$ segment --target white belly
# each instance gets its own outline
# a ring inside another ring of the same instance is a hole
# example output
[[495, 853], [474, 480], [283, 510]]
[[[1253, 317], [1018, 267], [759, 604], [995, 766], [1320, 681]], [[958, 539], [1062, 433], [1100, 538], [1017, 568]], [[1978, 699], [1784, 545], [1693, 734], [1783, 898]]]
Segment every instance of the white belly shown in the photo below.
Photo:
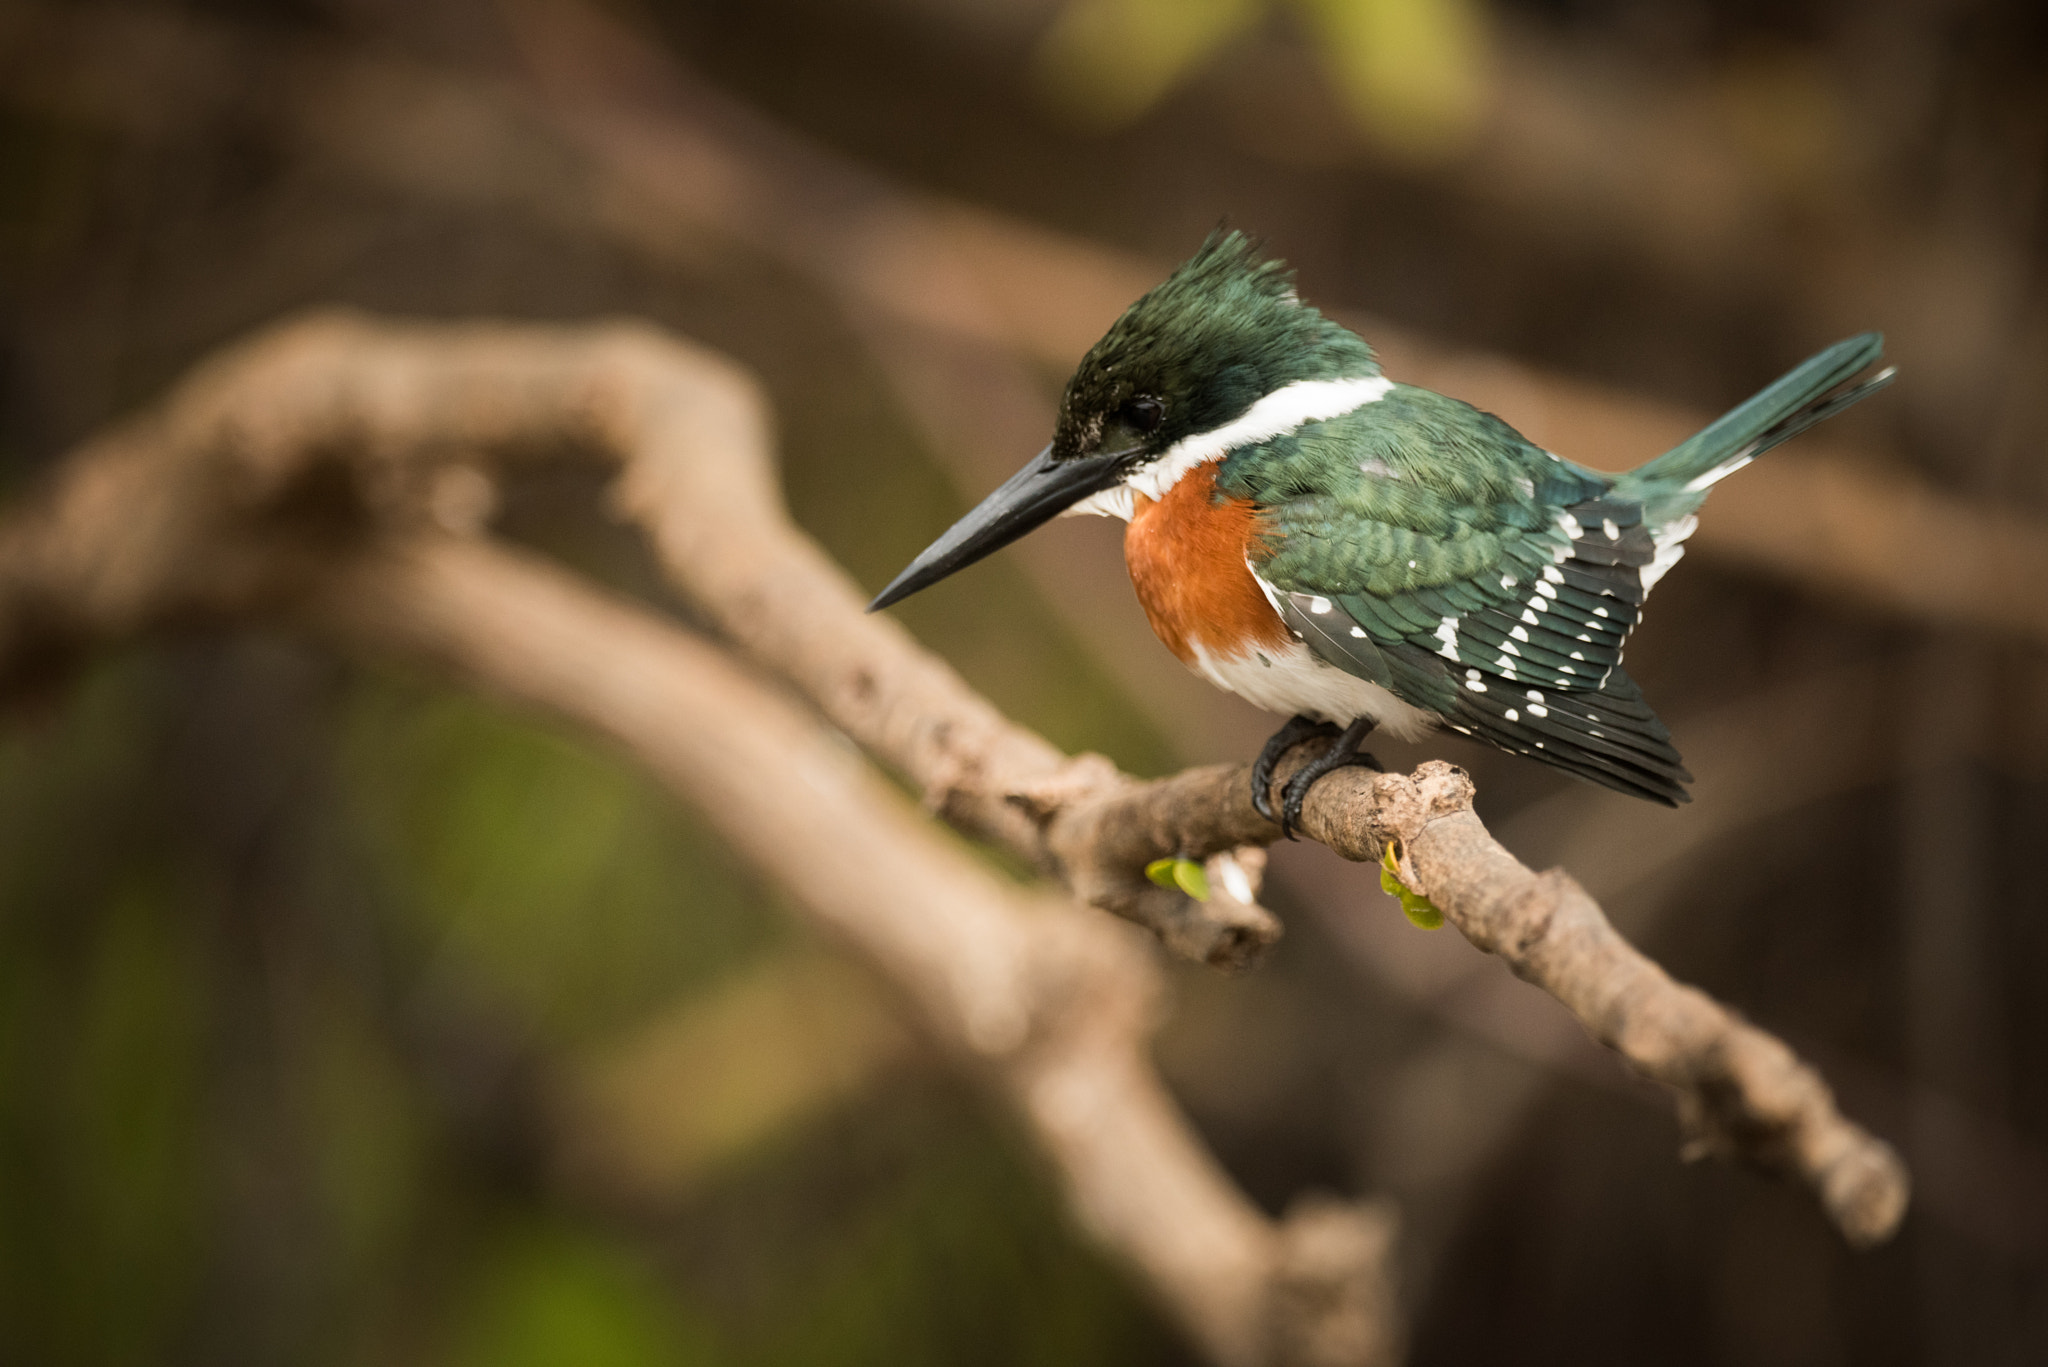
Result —
[[1239, 695], [1260, 708], [1282, 715], [1301, 715], [1342, 725], [1361, 717], [1371, 717], [1379, 727], [1399, 739], [1417, 739], [1435, 725], [1435, 715], [1406, 703], [1384, 688], [1319, 660], [1298, 640], [1278, 649], [1264, 647], [1238, 657], [1214, 657], [1197, 642], [1192, 644], [1197, 657], [1191, 668], [1211, 683]]

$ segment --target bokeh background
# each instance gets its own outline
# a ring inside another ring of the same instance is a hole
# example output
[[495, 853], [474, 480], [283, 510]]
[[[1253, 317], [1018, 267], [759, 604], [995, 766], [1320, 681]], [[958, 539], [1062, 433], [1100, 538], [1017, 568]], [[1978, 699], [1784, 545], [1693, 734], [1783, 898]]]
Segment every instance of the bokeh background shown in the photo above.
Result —
[[[1547, 440], [1559, 378], [1652, 412], [1714, 412], [1840, 335], [1883, 328], [1904, 378], [1813, 441], [1886, 488], [1935, 489], [2040, 537], [2048, 518], [2048, 10], [2028, 0], [455, 0], [0, 0], [0, 486], [16, 498], [87, 434], [138, 410], [211, 349], [301, 307], [339, 303], [403, 315], [651, 319], [742, 358], [771, 389], [797, 518], [872, 587], [1041, 441], [1064, 369], [1121, 305], [1223, 220], [1254, 231], [1378, 341]], [[541, 719], [273, 635], [140, 642], [9, 708], [0, 737], [0, 1361], [27, 1364], [1183, 1363], [1193, 1358], [1120, 1272], [1082, 1243], [1024, 1141], [918, 1040], [894, 1005], [645, 778]], [[1920, 1200], [1890, 1247], [1850, 1254], [1800, 1192], [1717, 1164], [1679, 1165], [1673, 1119], [1546, 1002], [1451, 936], [1412, 931], [1365, 873], [1299, 848], [1276, 855], [1271, 896], [1290, 934], [1249, 977], [1180, 967], [1160, 1061], [1230, 1171], [1273, 1210], [1309, 1188], [1397, 1200], [1415, 1363], [2016, 1364], [2048, 1360], [2048, 640], [1712, 550], [1704, 543], [1658, 593], [1629, 661], [1702, 779], [1693, 808], [1658, 812], [1450, 741], [1379, 750], [1390, 763], [1441, 752], [1474, 769], [1488, 822], [1530, 863], [1564, 862], [1655, 957], [1790, 1039], [1915, 1166]], [[1251, 753], [1267, 723], [1180, 675], [1131, 606], [1109, 525], [1068, 523], [905, 606], [909, 624], [1021, 721], [1143, 773]], [[663, 601], [642, 552], [577, 475], [514, 488], [499, 526], [627, 592]], [[955, 278], [981, 244], [1011, 264], [1021, 303], [993, 325]], [[1897, 561], [1933, 566], [1963, 547], [1912, 541]], [[1614, 466], [1652, 451], [1569, 451]]]

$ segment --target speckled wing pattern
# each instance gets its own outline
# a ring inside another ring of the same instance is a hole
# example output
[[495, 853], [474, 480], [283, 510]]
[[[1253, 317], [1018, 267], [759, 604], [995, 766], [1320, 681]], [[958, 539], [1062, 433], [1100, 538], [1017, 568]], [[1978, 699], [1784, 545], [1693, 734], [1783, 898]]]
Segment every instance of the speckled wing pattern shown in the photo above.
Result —
[[1638, 619], [1647, 586], [1674, 557], [1685, 528], [1649, 526], [1641, 504], [1615, 495], [1611, 480], [1541, 451], [1493, 416], [1427, 390], [1398, 385], [1383, 401], [1227, 458], [1218, 485], [1261, 506], [1268, 533], [1253, 554], [1253, 567], [1289, 627], [1317, 657], [1437, 714], [1451, 729], [1619, 790], [1666, 803], [1685, 801], [1688, 775], [1664, 728], [1620, 665], [1624, 643]]

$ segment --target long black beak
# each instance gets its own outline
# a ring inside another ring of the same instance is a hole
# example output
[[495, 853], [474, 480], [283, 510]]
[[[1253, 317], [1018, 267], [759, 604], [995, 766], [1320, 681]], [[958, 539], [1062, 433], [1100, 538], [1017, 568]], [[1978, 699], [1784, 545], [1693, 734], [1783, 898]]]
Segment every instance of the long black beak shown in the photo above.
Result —
[[888, 607], [1013, 542], [1090, 495], [1115, 485], [1125, 472], [1129, 452], [1121, 451], [1055, 462], [1050, 445], [927, 548], [867, 607], [870, 612]]

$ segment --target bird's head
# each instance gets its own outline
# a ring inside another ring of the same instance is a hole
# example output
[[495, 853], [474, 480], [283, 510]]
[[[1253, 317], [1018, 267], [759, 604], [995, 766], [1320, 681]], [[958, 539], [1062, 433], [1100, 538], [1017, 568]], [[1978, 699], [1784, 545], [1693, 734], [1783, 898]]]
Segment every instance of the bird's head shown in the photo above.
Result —
[[891, 605], [999, 549], [1066, 511], [1128, 511], [1133, 489], [1157, 494], [1163, 477], [1208, 436], [1241, 421], [1262, 399], [1300, 381], [1363, 379], [1379, 375], [1372, 351], [1360, 337], [1300, 301], [1284, 263], [1263, 258], [1240, 232], [1217, 230], [1194, 256], [1129, 308], [1088, 352], [1064, 388], [1052, 443], [916, 558], [870, 605], [870, 611]]

